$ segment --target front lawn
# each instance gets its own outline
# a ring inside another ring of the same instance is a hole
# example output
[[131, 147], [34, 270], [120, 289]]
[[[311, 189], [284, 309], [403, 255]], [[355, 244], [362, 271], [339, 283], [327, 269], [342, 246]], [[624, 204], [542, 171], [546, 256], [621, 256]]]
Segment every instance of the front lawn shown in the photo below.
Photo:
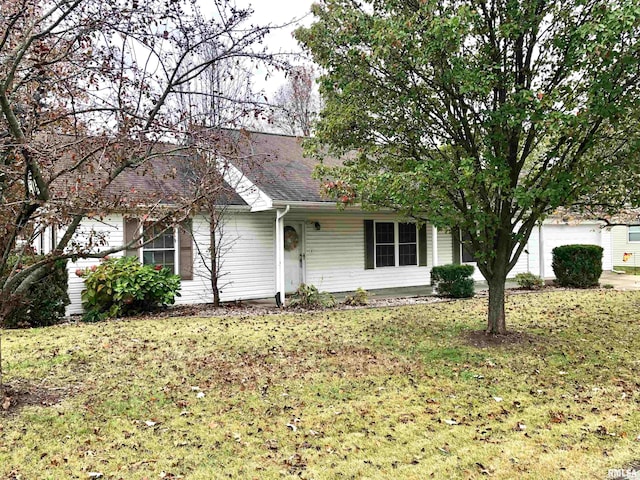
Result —
[[475, 333], [485, 325], [486, 300], [480, 299], [408, 307], [250, 317], [137, 320], [2, 332], [7, 381], [20, 393], [29, 390], [30, 396], [18, 395], [0, 416], [0, 478], [210, 479], [215, 478], [264, 479], [290, 477], [322, 479], [399, 478], [406, 479], [443, 478], [546, 479], [607, 478], [608, 470], [634, 467], [640, 458], [640, 292], [574, 291], [510, 296], [508, 303], [508, 326], [516, 333], [494, 346]]

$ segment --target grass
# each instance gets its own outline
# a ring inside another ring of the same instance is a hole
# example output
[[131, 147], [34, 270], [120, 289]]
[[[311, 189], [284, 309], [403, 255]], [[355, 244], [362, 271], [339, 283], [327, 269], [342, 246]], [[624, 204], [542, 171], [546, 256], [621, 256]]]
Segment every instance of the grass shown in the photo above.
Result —
[[640, 275], [640, 267], [624, 265], [625, 266], [615, 266], [614, 269], [615, 270], [619, 272], [623, 272], [627, 274], [638, 275]]
[[372, 309], [261, 317], [187, 318], [120, 321], [89, 325], [72, 325], [2, 333], [8, 382], [49, 400], [0, 413], [0, 478], [90, 478], [90, 471], [114, 479], [177, 478], [200, 479], [224, 478], [405, 479], [440, 478], [548, 479], [606, 478], [609, 469], [628, 468], [639, 460], [640, 417], [638, 380], [640, 341], [640, 293], [611, 291], [570, 291], [511, 296], [508, 300], [508, 323], [514, 334], [498, 345], [489, 345], [476, 331], [483, 329], [486, 301], [481, 299], [389, 309]]

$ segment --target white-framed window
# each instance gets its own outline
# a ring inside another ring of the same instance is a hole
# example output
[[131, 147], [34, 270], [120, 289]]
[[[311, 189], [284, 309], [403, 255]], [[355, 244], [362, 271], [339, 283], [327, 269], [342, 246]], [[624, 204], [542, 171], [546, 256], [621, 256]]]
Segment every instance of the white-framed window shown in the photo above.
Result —
[[640, 243], [640, 225], [630, 225], [628, 228], [628, 242], [631, 243]]
[[164, 229], [156, 224], [144, 233], [142, 253], [142, 263], [145, 265], [158, 265], [167, 268], [174, 274], [178, 271], [177, 266], [177, 246], [175, 230], [172, 228]]
[[415, 223], [387, 222], [375, 222], [375, 265], [377, 268], [384, 267], [418, 265], [417, 231]]

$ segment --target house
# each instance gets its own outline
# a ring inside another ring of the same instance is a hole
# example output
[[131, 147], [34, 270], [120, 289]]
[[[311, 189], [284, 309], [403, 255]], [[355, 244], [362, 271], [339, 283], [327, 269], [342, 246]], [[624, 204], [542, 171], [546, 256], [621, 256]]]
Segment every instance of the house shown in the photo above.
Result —
[[620, 269], [624, 267], [640, 268], [640, 222], [637, 218], [626, 225], [618, 225], [611, 227], [612, 235], [612, 247], [613, 269]]
[[[253, 168], [244, 170], [225, 161], [225, 178], [232, 189], [225, 198], [226, 209], [223, 219], [223, 236], [216, 241], [226, 246], [222, 260], [221, 301], [273, 298], [277, 295], [281, 302], [302, 283], [313, 284], [321, 290], [332, 292], [352, 291], [359, 287], [370, 289], [429, 285], [431, 267], [456, 261], [473, 262], [450, 232], [440, 230], [428, 223], [419, 227], [394, 213], [383, 211], [372, 213], [353, 206], [338, 208], [335, 202], [321, 196], [319, 181], [311, 178], [316, 161], [303, 157], [300, 138], [262, 133], [247, 133], [241, 150], [254, 160]], [[197, 213], [186, 223], [161, 235], [149, 244], [120, 253], [139, 257], [142, 262], [165, 265], [183, 277], [179, 304], [205, 303], [213, 301], [205, 255], [211, 245], [207, 213]], [[580, 225], [546, 222], [534, 234], [512, 273], [527, 272], [552, 276], [550, 248], [565, 243], [596, 243], [610, 250], [610, 234], [597, 224]], [[142, 224], [139, 216], [115, 212], [103, 218], [86, 218], [76, 235], [99, 235], [105, 247], [128, 244]], [[151, 181], [133, 173], [118, 180], [121, 190], [131, 189], [155, 199], [165, 190], [179, 197], [181, 189], [174, 179]], [[92, 259], [80, 259], [68, 264], [70, 303], [67, 314], [82, 313], [80, 295], [84, 281], [73, 273], [76, 269], [89, 267], [99, 261]], [[611, 270], [611, 261], [605, 260], [604, 267]], [[477, 270], [476, 279], [482, 279]]]

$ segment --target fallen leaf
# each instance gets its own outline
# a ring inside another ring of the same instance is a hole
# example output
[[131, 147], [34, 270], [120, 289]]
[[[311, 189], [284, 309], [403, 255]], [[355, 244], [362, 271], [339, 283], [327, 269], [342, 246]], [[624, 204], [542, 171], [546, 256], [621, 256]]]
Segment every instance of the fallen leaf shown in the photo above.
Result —
[[494, 396], [493, 399], [497, 402], [502, 402], [503, 398], [501, 397]]
[[484, 467], [481, 463], [477, 462], [476, 461], [476, 465], [479, 469], [481, 474], [486, 475], [490, 475], [490, 473], [488, 469]]
[[8, 410], [11, 404], [11, 397], [5, 397], [5, 398], [2, 404], [2, 409], [4, 410]]

